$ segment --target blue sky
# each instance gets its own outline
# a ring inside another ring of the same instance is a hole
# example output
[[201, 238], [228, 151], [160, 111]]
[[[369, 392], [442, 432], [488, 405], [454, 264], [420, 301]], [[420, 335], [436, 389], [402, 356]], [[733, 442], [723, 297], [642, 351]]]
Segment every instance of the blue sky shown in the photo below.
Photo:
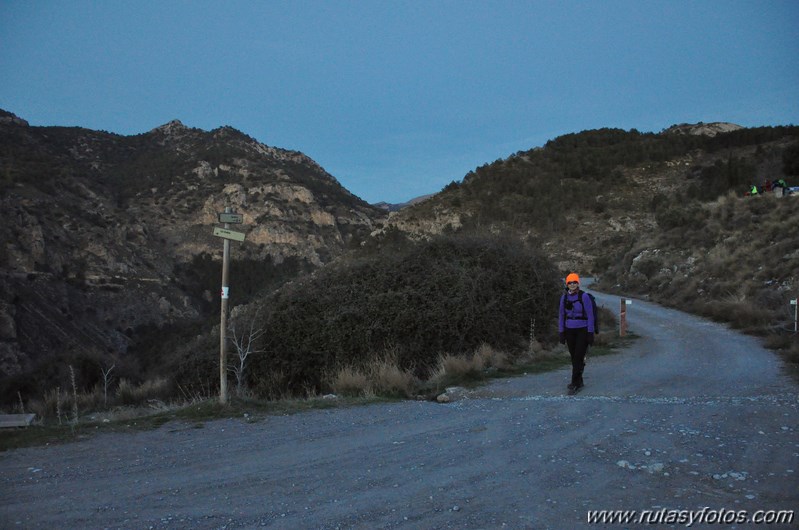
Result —
[[398, 202], [436, 191], [481, 165], [542, 144], [561, 134], [608, 126], [657, 132], [675, 123], [727, 121], [746, 126], [799, 124], [799, 1], [692, 0], [579, 1], [371, 0], [86, 1], [0, 0], [0, 106], [36, 125], [79, 126], [127, 135], [142, 133], [174, 119], [206, 131], [228, 124], [268, 145], [302, 151], [322, 165], [353, 193], [370, 202]]

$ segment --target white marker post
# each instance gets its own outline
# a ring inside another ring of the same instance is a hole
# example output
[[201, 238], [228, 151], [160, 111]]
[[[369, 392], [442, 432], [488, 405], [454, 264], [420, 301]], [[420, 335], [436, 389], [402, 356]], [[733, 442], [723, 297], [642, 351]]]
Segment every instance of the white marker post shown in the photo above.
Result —
[[632, 300], [621, 298], [620, 301], [620, 329], [619, 333], [620, 337], [625, 336], [627, 331], [627, 306], [632, 305]]
[[798, 329], [799, 311], [798, 299], [794, 299], [790, 300], [790, 305], [794, 306], [794, 333], [796, 334]]

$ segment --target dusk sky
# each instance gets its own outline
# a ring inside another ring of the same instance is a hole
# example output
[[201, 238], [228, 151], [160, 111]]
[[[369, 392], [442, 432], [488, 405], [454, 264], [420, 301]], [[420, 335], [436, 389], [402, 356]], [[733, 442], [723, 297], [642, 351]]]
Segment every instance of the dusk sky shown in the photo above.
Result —
[[140, 134], [174, 119], [206, 131], [228, 124], [268, 145], [305, 152], [355, 194], [368, 201], [400, 202], [439, 190], [479, 166], [543, 144], [560, 135], [604, 126], [658, 132], [676, 123], [725, 121], [747, 126], [799, 124], [799, 1], [684, 0], [586, 1], [310, 0], [272, 1], [62, 1], [0, 0], [0, 107], [36, 125], [78, 126], [126, 135]]

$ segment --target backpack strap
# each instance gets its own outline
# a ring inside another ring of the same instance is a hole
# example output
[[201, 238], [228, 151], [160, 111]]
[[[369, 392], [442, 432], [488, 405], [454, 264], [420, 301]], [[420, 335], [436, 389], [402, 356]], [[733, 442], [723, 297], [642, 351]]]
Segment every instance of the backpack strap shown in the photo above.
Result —
[[[575, 302], [580, 302], [582, 310], [582, 318], [575, 318], [581, 320], [588, 320], [587, 313], [585, 306], [585, 297], [588, 294], [580, 289], [579, 288], [577, 292], [578, 298]], [[567, 301], [568, 291], [562, 295], [561, 303], [561, 307], [563, 307], [563, 311], [564, 321], [566, 316], [565, 302]], [[590, 300], [589, 298], [589, 303], [591, 303]]]
[[[578, 300], [580, 301], [582, 309], [583, 317], [586, 321], [588, 320], [585, 302], [586, 293], [580, 289], [578, 289]], [[590, 304], [590, 300], [589, 298], [589, 302]]]

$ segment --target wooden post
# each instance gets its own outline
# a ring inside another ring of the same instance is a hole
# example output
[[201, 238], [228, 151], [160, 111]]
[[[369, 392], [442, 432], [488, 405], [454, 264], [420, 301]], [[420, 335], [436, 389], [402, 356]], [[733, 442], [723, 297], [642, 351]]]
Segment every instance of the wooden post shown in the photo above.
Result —
[[[227, 361], [226, 357], [227, 343], [226, 333], [227, 327], [227, 316], [229, 293], [229, 271], [230, 249], [230, 240], [225, 238], [223, 242], [222, 286], [221, 291], [221, 307], [220, 330], [220, 394], [219, 398], [221, 404], [226, 404], [228, 399], [227, 380]], [[233, 212], [230, 207], [225, 207], [225, 213]], [[230, 224], [225, 223], [223, 228], [228, 229]]]
[[623, 297], [620, 300], [620, 331], [619, 333], [621, 337], [625, 336], [627, 331], [626, 310], [626, 301]]

